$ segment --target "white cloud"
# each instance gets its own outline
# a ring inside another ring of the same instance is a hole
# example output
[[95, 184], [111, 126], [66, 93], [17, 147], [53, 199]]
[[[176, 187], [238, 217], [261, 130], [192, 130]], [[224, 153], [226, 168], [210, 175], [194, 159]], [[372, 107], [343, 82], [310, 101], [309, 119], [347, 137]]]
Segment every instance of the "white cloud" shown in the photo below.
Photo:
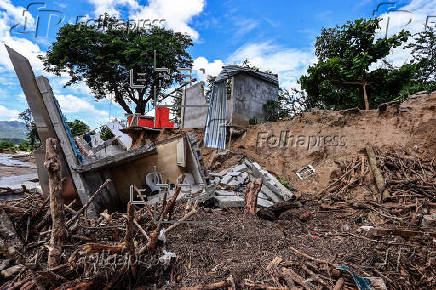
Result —
[[[214, 60], [213, 62], [209, 62], [205, 57], [199, 57], [193, 60], [193, 69], [197, 74], [198, 78], [202, 81], [206, 81], [208, 75], [209, 76], [217, 76], [220, 72], [222, 70], [222, 66], [224, 66], [224, 64], [222, 60]], [[200, 70], [200, 69], [204, 69], [204, 73]]]
[[260, 43], [249, 43], [237, 49], [234, 53], [230, 55], [226, 61], [229, 64], [235, 64], [243, 62], [247, 58], [251, 64], [263, 70], [269, 70], [275, 73], [279, 74], [280, 85], [285, 88], [296, 87], [296, 82], [300, 76], [306, 72], [308, 66], [316, 61], [314, 54], [313, 49], [306, 49], [288, 48], [273, 44], [269, 42], [262, 42]]
[[132, 9], [135, 9], [139, 7], [139, 4], [134, 0], [88, 0], [89, 2], [95, 6], [95, 16], [100, 17], [98, 16], [103, 15], [106, 13], [113, 16], [119, 16], [119, 12], [118, 8], [124, 7], [128, 7]]
[[56, 99], [57, 99], [60, 105], [61, 109], [63, 113], [86, 113], [87, 115], [95, 117], [101, 119], [106, 119], [110, 118], [108, 112], [101, 110], [96, 109], [95, 106], [87, 101], [70, 94], [65, 95], [56, 95]]
[[[11, 35], [10, 32], [11, 25], [24, 22], [24, 18], [22, 15], [24, 8], [19, 6], [15, 7], [9, 0], [0, 0], [0, 8], [6, 10], [0, 12], [0, 71], [10, 70], [14, 69], [11, 63], [6, 49], [3, 44], [6, 44], [21, 54], [28, 58], [35, 71], [41, 71], [43, 67], [42, 62], [36, 57], [43, 53], [38, 45], [24, 38], [19, 37], [15, 35]], [[30, 13], [27, 13], [27, 21], [31, 25], [33, 21]]]
[[6, 120], [11, 121], [9, 120], [14, 120], [18, 119], [19, 111], [17, 110], [9, 109], [2, 105], [0, 105], [0, 120]]
[[[400, 8], [391, 8], [389, 13], [382, 14], [379, 18], [381, 18], [380, 26], [379, 37], [391, 36], [404, 29], [410, 31], [412, 35], [425, 29], [425, 27], [427, 16], [436, 16], [436, 0], [414, 0], [409, 4]], [[403, 45], [400, 47], [393, 49], [387, 59], [391, 63], [395, 66], [400, 66], [411, 61], [411, 50], [404, 47], [407, 45]], [[371, 68], [382, 66], [382, 62], [379, 62]], [[436, 21], [436, 17], [432, 17], [429, 21]], [[410, 37], [408, 43], [413, 42], [413, 37]]]
[[120, 15], [119, 9], [123, 7], [128, 8], [129, 19], [144, 20], [165, 19], [165, 26], [178, 32], [186, 33], [195, 40], [198, 40], [199, 36], [198, 32], [189, 25], [191, 22], [193, 17], [201, 13], [205, 6], [205, 0], [185, 0], [181, 1], [167, 0], [149, 0], [147, 5], [141, 5], [135, 0], [87, 0], [95, 6], [95, 15], [98, 16], [108, 12], [111, 15]]

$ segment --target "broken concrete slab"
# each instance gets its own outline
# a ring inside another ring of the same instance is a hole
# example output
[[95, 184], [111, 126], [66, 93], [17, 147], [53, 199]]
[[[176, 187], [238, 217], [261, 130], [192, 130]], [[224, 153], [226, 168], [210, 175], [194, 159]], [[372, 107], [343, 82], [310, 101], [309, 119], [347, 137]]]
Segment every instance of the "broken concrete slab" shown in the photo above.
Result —
[[272, 206], [273, 204], [273, 202], [267, 200], [259, 197], [257, 199], [257, 204], [258, 206], [267, 208]]
[[216, 190], [215, 193], [218, 196], [234, 196], [235, 194], [235, 193], [231, 191], [221, 190]]
[[268, 197], [268, 199], [274, 202], [279, 202], [283, 201], [283, 200], [280, 195], [275, 194], [272, 190], [271, 190], [264, 184], [263, 183], [261, 190], [262, 193]]
[[232, 171], [233, 172], [230, 172], [226, 175], [229, 175], [235, 177], [239, 176], [241, 173], [240, 172], [236, 172]]
[[221, 208], [235, 208], [244, 207], [244, 203], [245, 203], [244, 199], [238, 196], [234, 195], [232, 196], [215, 196], [216, 205]]
[[254, 177], [263, 179], [263, 184], [267, 187], [277, 196], [279, 196], [285, 201], [289, 200], [293, 198], [293, 193], [285, 187], [270, 173], [262, 169], [260, 165], [259, 164], [255, 162], [251, 162], [246, 159], [244, 162], [247, 166], [252, 172], [254, 176]]
[[229, 175], [225, 175], [221, 180], [220, 183], [223, 185], [231, 185], [228, 183], [230, 183], [233, 177], [234, 176]]
[[246, 164], [241, 164], [233, 168], [233, 171], [236, 172], [247, 172], [248, 170], [248, 168]]
[[261, 191], [258, 193], [258, 197], [266, 200], [271, 201], [271, 199]]

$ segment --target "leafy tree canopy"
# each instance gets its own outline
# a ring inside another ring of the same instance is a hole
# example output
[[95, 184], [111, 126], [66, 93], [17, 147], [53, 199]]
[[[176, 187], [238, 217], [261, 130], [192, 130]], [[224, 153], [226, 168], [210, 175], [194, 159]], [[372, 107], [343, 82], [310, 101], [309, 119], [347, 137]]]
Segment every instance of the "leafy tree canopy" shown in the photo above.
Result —
[[[71, 78], [67, 86], [82, 80], [86, 82], [97, 100], [112, 96], [117, 103], [128, 113], [132, 113], [130, 105], [135, 107], [134, 112], [144, 114], [147, 102], [153, 100], [153, 86], [156, 87], [156, 94], [169, 87], [176, 81], [181, 82], [186, 71], [179, 72], [178, 68], [192, 67], [192, 59], [186, 49], [193, 44], [191, 38], [184, 34], [153, 26], [150, 30], [129, 30], [117, 27], [118, 19], [107, 15], [101, 19], [103, 25], [87, 26], [79, 23], [75, 25], [67, 24], [59, 30], [56, 41], [49, 49], [45, 56], [40, 56], [44, 63], [45, 69], [58, 75], [62, 73], [68, 73]], [[129, 84], [130, 69], [135, 73], [135, 80], [139, 78], [145, 80], [140, 82], [135, 81], [136, 84], [144, 85], [144, 89], [132, 89]], [[154, 69], [154, 51], [156, 51], [156, 66], [160, 68], [164, 67], [169, 69], [168, 78], [159, 77], [159, 72]], [[145, 73], [145, 75], [138, 77], [136, 73]], [[105, 26], [109, 29], [100, 29]]]
[[39, 136], [37, 132], [36, 124], [34, 123], [33, 118], [31, 112], [32, 111], [28, 108], [19, 114], [19, 118], [23, 120], [25, 122], [27, 131], [26, 135], [30, 145], [31, 146], [35, 148], [39, 146], [40, 142]]
[[[349, 21], [344, 25], [333, 28], [323, 28], [321, 34], [317, 39], [315, 45], [315, 52], [318, 59], [318, 63], [309, 67], [306, 75], [301, 77], [299, 82], [307, 94], [308, 107], [317, 106], [321, 108], [332, 109], [342, 109], [364, 105], [367, 110], [370, 105], [374, 107], [385, 97], [377, 96], [377, 90], [371, 89], [389, 82], [391, 87], [402, 81], [409, 82], [414, 70], [414, 66], [406, 67], [400, 72], [383, 69], [370, 70], [371, 65], [387, 56], [392, 48], [397, 47], [406, 42], [411, 33], [403, 31], [388, 38], [376, 38], [376, 33], [379, 26], [380, 19], [360, 19], [353, 21]], [[385, 90], [385, 94], [392, 96], [398, 93], [398, 87], [396, 92]]]
[[67, 122], [67, 123], [71, 130], [73, 136], [76, 136], [81, 135], [85, 133], [90, 130], [89, 126], [85, 123], [82, 121], [76, 119], [72, 122]]

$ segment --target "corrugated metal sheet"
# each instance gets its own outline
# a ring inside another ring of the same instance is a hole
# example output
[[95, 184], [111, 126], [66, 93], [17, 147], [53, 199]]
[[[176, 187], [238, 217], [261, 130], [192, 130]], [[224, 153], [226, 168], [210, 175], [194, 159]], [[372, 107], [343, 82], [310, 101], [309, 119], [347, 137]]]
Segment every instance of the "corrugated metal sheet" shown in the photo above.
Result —
[[226, 137], [226, 89], [225, 82], [220, 82], [215, 84], [212, 89], [210, 103], [206, 120], [205, 128], [204, 141], [204, 145], [207, 147], [221, 149], [225, 149]]

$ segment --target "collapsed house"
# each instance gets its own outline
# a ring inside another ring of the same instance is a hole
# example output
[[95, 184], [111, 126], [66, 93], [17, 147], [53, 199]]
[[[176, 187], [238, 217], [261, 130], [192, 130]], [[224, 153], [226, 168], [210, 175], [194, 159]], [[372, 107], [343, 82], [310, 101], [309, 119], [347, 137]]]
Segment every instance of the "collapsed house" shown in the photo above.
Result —
[[[59, 140], [61, 149], [59, 153], [62, 176], [65, 180], [62, 191], [64, 197], [73, 197], [78, 196], [83, 204], [87, 203], [92, 193], [96, 192], [107, 178], [112, 181], [94, 201], [88, 209], [88, 215], [93, 216], [105, 209], [113, 210], [128, 202], [130, 198], [130, 189], [132, 185], [138, 188], [153, 187], [165, 182], [169, 184], [177, 184], [178, 178], [182, 175], [190, 175], [184, 180], [203, 192], [209, 183], [208, 174], [204, 167], [198, 145], [198, 141], [194, 135], [186, 134], [180, 134], [164, 140], [149, 142], [143, 146], [132, 146], [134, 142], [127, 135], [122, 133], [119, 124], [110, 123], [108, 127], [114, 132], [115, 138], [104, 142], [95, 141], [98, 146], [92, 148], [80, 138], [74, 139], [51, 88], [48, 79], [42, 76], [35, 77], [29, 61], [23, 56], [11, 48], [6, 46], [9, 55], [32, 113], [42, 145], [34, 152], [36, 161], [39, 181], [44, 194], [48, 195], [49, 191], [47, 171], [44, 166], [45, 154], [45, 143], [48, 138], [54, 138]], [[158, 173], [159, 178], [147, 178], [150, 174], [154, 176]]]

